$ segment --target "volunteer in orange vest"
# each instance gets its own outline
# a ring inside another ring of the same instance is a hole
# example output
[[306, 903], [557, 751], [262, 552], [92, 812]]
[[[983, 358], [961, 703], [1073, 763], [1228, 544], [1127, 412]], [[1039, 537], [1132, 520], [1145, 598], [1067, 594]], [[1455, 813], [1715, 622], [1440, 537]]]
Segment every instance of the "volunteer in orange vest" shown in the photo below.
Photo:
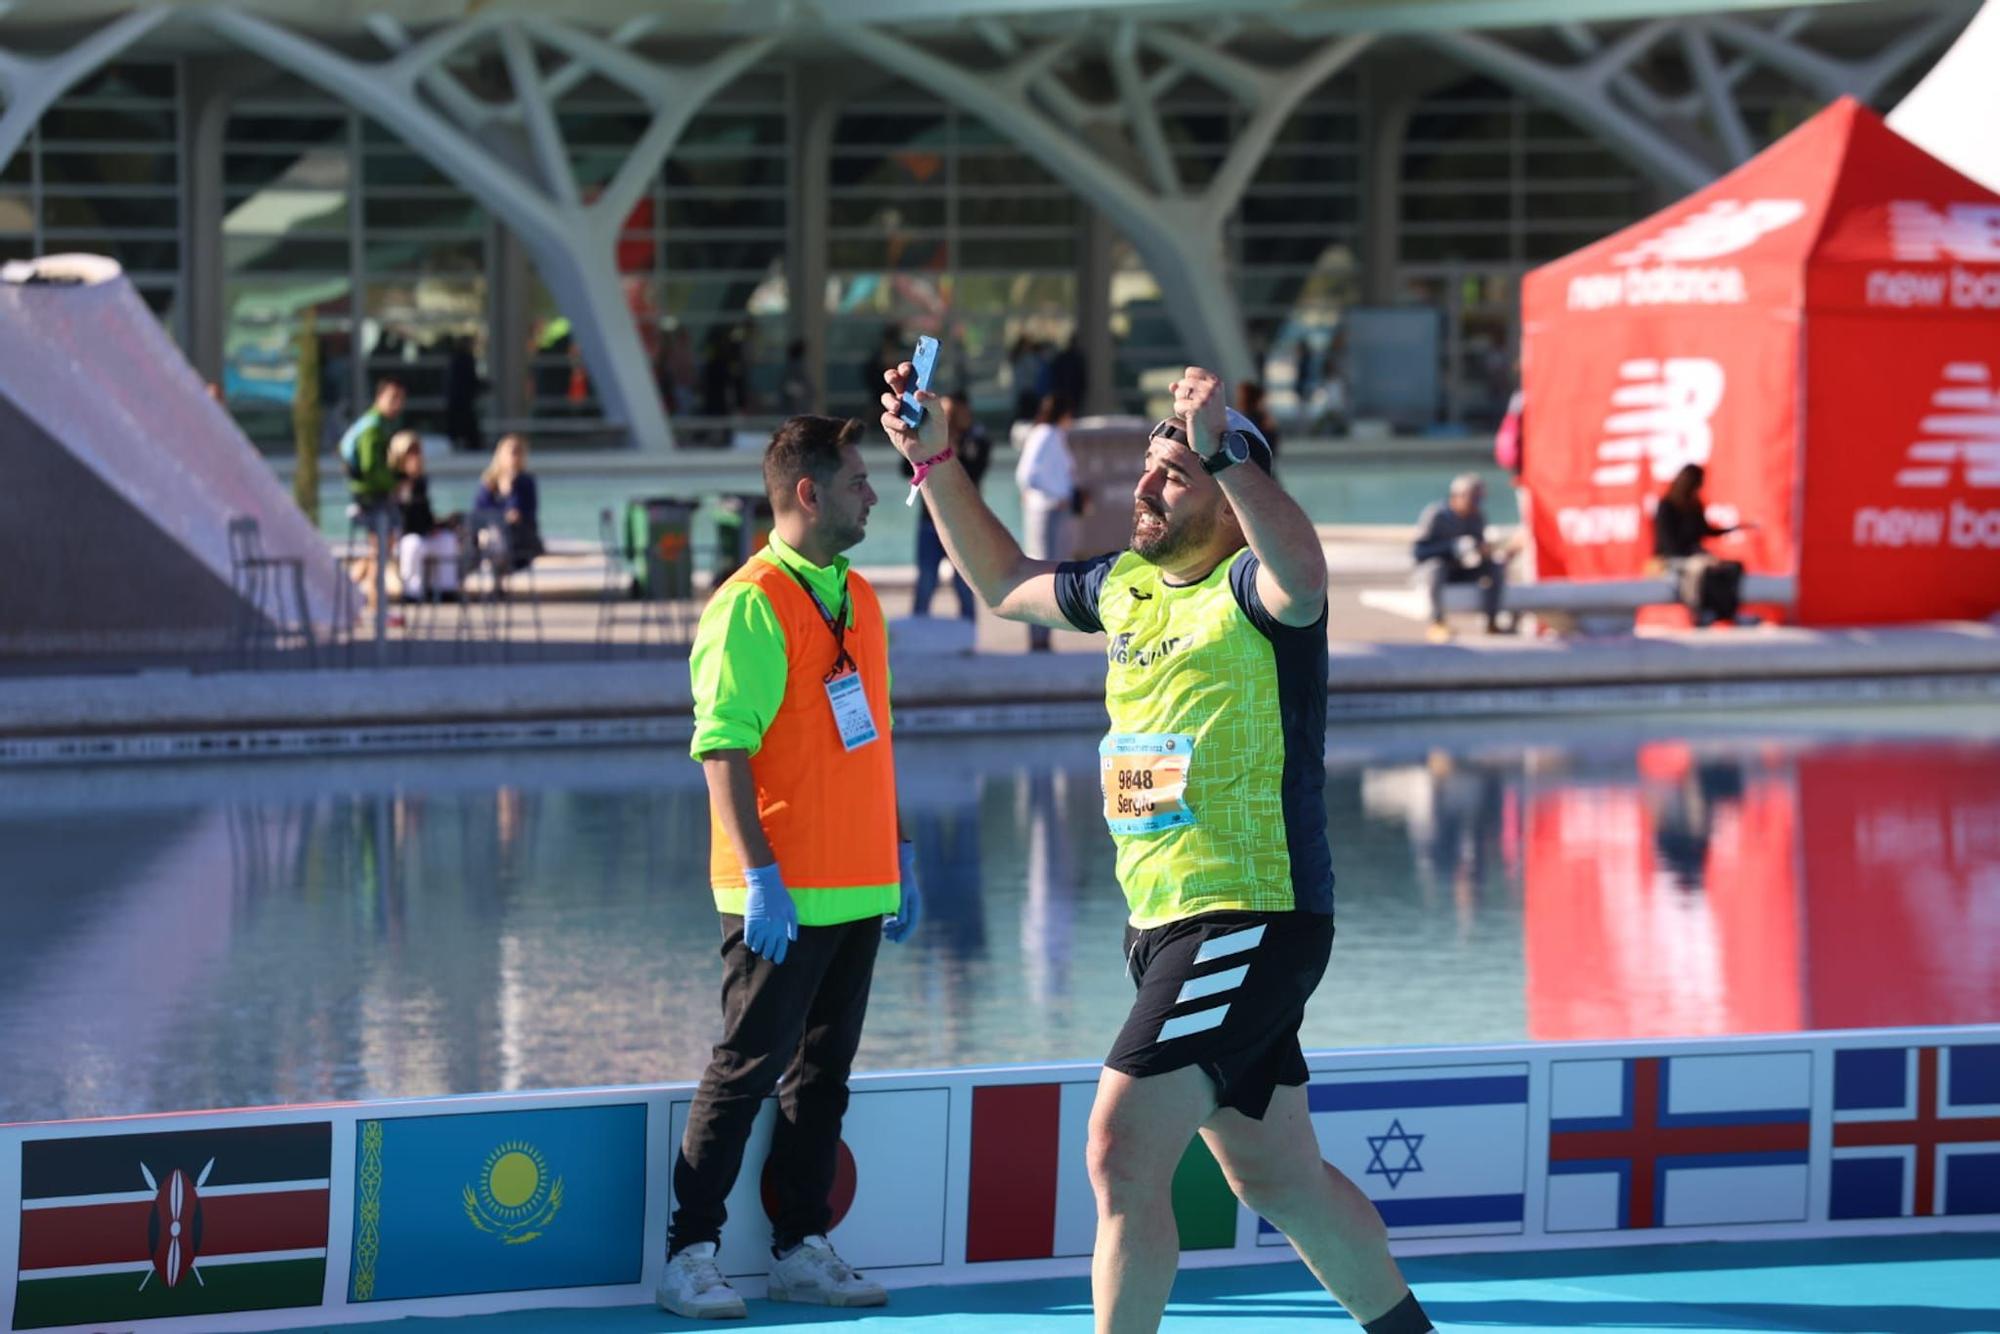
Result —
[[703, 614], [691, 656], [695, 727], [690, 753], [704, 764], [712, 812], [711, 883], [721, 917], [724, 1031], [698, 1088], [674, 1169], [668, 1267], [655, 1297], [663, 1309], [688, 1317], [742, 1317], [746, 1307], [716, 1266], [725, 1210], [759, 1106], [782, 1080], [767, 1176], [775, 1192], [770, 1296], [842, 1307], [882, 1305], [884, 1289], [847, 1266], [826, 1240], [841, 1124], [880, 938], [902, 942], [917, 922], [920, 903], [911, 844], [901, 841], [890, 734], [889, 675], [884, 618], [875, 592], [841, 554], [860, 541], [877, 498], [856, 445], [860, 422], [800, 415], [780, 425], [764, 455], [763, 474], [776, 519], [771, 542], [719, 588]]

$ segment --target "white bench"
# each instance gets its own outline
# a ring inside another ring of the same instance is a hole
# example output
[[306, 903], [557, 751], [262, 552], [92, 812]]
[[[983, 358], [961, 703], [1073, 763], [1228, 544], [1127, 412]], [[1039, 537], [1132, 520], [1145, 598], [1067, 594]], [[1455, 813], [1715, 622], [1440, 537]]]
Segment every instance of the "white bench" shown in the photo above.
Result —
[[[1602, 633], [1631, 629], [1636, 612], [1644, 607], [1679, 603], [1676, 578], [1660, 574], [1628, 579], [1555, 580], [1507, 584], [1501, 606], [1517, 614], [1532, 613], [1563, 628]], [[1429, 593], [1421, 587], [1407, 586], [1363, 589], [1360, 594], [1362, 605], [1417, 621], [1429, 620]], [[1747, 574], [1742, 582], [1741, 599], [1745, 604], [1790, 606], [1795, 598], [1795, 579], [1791, 576]], [[1446, 612], [1476, 612], [1482, 609], [1483, 590], [1475, 583], [1456, 583], [1445, 586], [1444, 601]]]

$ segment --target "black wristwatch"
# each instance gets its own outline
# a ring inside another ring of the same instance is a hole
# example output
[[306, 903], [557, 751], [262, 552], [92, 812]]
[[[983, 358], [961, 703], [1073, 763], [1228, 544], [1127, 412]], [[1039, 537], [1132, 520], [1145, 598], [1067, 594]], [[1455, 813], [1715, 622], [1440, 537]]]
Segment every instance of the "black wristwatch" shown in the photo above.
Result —
[[1217, 474], [1229, 467], [1247, 462], [1250, 458], [1250, 444], [1246, 435], [1240, 430], [1228, 430], [1218, 438], [1218, 447], [1214, 453], [1204, 457], [1202, 461], [1204, 470], [1211, 475]]

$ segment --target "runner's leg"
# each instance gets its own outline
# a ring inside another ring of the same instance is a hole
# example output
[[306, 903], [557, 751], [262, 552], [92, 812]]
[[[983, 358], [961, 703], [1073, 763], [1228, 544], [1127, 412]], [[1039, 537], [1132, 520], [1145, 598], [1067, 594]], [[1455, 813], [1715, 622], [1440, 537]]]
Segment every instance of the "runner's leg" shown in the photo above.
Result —
[[1262, 1120], [1254, 1120], [1231, 1108], [1219, 1108], [1200, 1130], [1236, 1196], [1247, 1206], [1283, 1231], [1323, 1286], [1363, 1325], [1379, 1318], [1402, 1302], [1410, 1291], [1387, 1247], [1386, 1232], [1377, 1209], [1353, 1183], [1323, 1159], [1311, 1124], [1304, 1086], [1279, 1086]]
[[1098, 1334], [1152, 1334], [1159, 1327], [1177, 1270], [1179, 1242], [1172, 1206], [1172, 1178], [1194, 1133], [1216, 1109], [1213, 1083], [1198, 1066], [1188, 1066], [1139, 1079], [1108, 1068], [1102, 1072], [1089, 1126], [1088, 1165], [1099, 1212], [1092, 1266], [1093, 1303]]

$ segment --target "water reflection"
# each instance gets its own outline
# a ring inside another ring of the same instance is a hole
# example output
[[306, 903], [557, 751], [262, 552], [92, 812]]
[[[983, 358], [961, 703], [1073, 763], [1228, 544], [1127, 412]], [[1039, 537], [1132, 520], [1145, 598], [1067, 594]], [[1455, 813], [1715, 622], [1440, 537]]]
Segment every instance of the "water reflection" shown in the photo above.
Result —
[[[705, 883], [709, 824], [698, 769], [669, 753], [613, 750], [0, 773], [0, 857], [10, 929], [0, 947], [0, 1117], [17, 1118], [688, 1078], [703, 1067], [717, 1022], [718, 934]], [[1682, 720], [1627, 728], [1343, 729], [1328, 767], [1342, 921], [1332, 969], [1304, 1025], [1310, 1045], [1700, 1034], [2000, 1018], [2000, 742], [1826, 735], [1778, 720], [1705, 726]], [[873, 1069], [1099, 1056], [1130, 1000], [1091, 737], [1067, 735], [987, 741], [910, 740], [898, 756], [929, 912], [910, 945], [883, 950], [860, 1064]], [[1959, 734], [2000, 738], [2000, 712], [1957, 720]], [[1904, 713], [1870, 715], [1878, 733], [1914, 728]]]

